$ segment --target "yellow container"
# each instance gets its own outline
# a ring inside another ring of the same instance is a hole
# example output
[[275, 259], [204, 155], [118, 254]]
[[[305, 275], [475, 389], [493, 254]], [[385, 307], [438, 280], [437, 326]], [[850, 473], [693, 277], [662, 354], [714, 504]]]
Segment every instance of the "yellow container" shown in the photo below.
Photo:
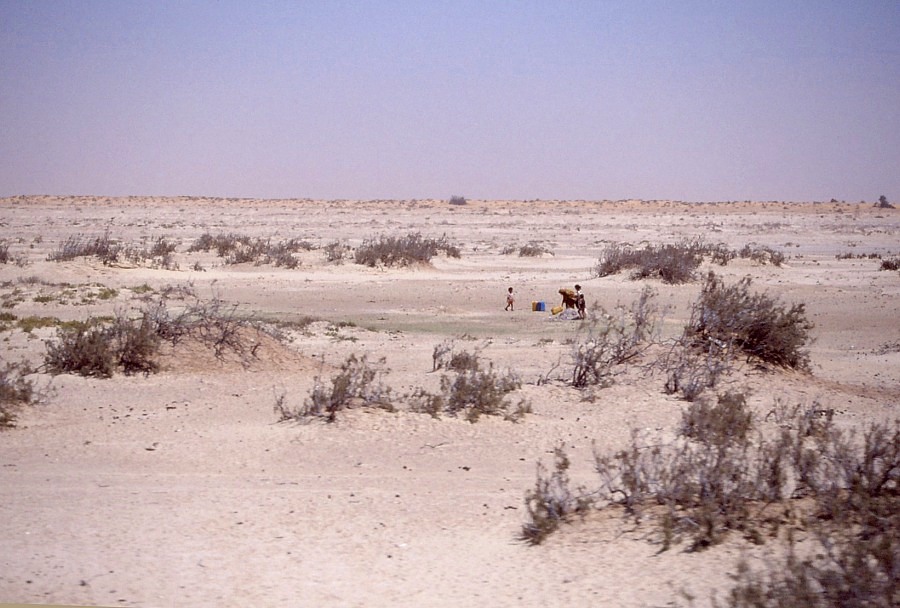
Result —
[[551, 314], [556, 315], [562, 312], [563, 310], [563, 306], [559, 305], [560, 306], [556, 306], [551, 309]]

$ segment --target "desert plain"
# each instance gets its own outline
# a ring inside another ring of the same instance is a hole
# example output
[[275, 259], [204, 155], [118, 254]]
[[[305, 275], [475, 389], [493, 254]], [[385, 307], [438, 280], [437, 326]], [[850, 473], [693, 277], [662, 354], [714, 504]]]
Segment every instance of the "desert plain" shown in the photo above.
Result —
[[[592, 453], [624, 447], [633, 429], [664, 440], [673, 436], [687, 402], [663, 390], [665, 375], [635, 364], [606, 388], [586, 391], [570, 385], [572, 351], [587, 323], [552, 319], [549, 312], [532, 311], [531, 301], [559, 304], [558, 289], [580, 283], [586, 295], [589, 317], [633, 301], [649, 285], [664, 312], [659, 341], [674, 340], [688, 320], [702, 281], [670, 285], [655, 279], [632, 280], [626, 272], [600, 278], [594, 269], [608, 244], [660, 244], [698, 237], [736, 249], [755, 243], [785, 254], [780, 266], [738, 258], [723, 266], [704, 261], [697, 276], [712, 270], [730, 284], [750, 275], [753, 288], [789, 304], [803, 302], [812, 328], [808, 372], [745, 364], [726, 380], [730, 390], [742, 391], [761, 426], [778, 403], [834, 411], [834, 424], [850, 429], [869, 422], [895, 420], [900, 407], [900, 272], [879, 270], [879, 258], [900, 255], [900, 212], [861, 202], [479, 201], [456, 206], [440, 200], [341, 201], [130, 197], [24, 196], [0, 199], [0, 230], [11, 260], [0, 266], [2, 310], [10, 319], [0, 336], [3, 362], [27, 362], [42, 398], [17, 410], [15, 426], [0, 432], [0, 602], [108, 606], [706, 606], [726, 592], [739, 559], [763, 566], [779, 548], [776, 542], [754, 545], [734, 534], [704, 551], [687, 551], [683, 542], [663, 551], [651, 525], [638, 525], [613, 508], [572, 520], [535, 547], [519, 538], [526, 518], [524, 496], [535, 484], [538, 463], [551, 464], [555, 447], [563, 446], [571, 461], [572, 484], [596, 485]], [[148, 295], [180, 292], [223, 303], [238, 316], [278, 327], [280, 336], [239, 359], [190, 348], [167, 352], [157, 373], [92, 377], [49, 373], [41, 366], [59, 325], [24, 327], [14, 321], [34, 317], [69, 321], [137, 314]], [[519, 377], [521, 385], [510, 397], [531, 407], [519, 421], [486, 415], [477, 421], [410, 411], [400, 396], [421, 388], [437, 390], [444, 370], [433, 370], [435, 347], [449, 343]], [[282, 420], [275, 404], [294, 411], [352, 355], [382, 362], [383, 380], [397, 398], [395, 411], [362, 407], [339, 412], [335, 419]], [[325, 256], [329, 243], [354, 248], [371, 238], [414, 233], [458, 244], [460, 255], [404, 267], [371, 267]], [[189, 251], [200, 236], [232, 233], [275, 241], [295, 238], [309, 243], [294, 268], [252, 263], [229, 264], [212, 251]], [[104, 236], [139, 247], [162, 237], [177, 246], [167, 266], [137, 262], [106, 264], [92, 257], [50, 261], [68, 239]], [[515, 251], [532, 242], [547, 252], [523, 257]], [[515, 311], [504, 311], [507, 287], [516, 293]]]

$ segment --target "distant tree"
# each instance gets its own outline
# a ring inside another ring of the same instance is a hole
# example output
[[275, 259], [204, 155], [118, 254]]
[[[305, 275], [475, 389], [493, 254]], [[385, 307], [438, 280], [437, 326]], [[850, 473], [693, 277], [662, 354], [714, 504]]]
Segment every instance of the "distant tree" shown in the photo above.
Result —
[[465, 197], [457, 195], [450, 196], [449, 203], [451, 205], [466, 205], [467, 201]]
[[875, 206], [878, 208], [887, 209], [894, 209], [894, 207], [888, 200], [885, 195], [880, 195], [878, 202]]

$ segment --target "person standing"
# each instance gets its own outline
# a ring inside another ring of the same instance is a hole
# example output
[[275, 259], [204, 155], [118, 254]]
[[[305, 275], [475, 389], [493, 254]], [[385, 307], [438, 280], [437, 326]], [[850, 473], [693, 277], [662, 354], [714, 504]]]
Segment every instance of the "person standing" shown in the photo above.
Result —
[[585, 309], [586, 311], [586, 304], [584, 295], [581, 290], [582, 289], [580, 285], [576, 283], [575, 288], [575, 303], [579, 318], [584, 320], [586, 316]]
[[505, 311], [514, 311], [514, 292], [513, 287], [509, 287], [506, 298], [506, 304]]

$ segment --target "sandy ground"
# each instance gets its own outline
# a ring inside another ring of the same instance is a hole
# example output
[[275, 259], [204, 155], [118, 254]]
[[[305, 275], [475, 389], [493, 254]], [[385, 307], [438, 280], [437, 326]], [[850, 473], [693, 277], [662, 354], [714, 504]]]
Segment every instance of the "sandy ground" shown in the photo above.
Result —
[[[900, 402], [900, 273], [880, 271], [878, 260], [836, 255], [900, 254], [900, 213], [860, 203], [681, 203], [662, 201], [475, 201], [455, 207], [440, 201], [273, 201], [176, 198], [17, 197], [0, 200], [1, 233], [17, 263], [0, 264], [2, 312], [72, 320], [137, 310], [140, 292], [189, 285], [203, 298], [217, 297], [254, 318], [297, 324], [285, 344], [267, 344], [247, 367], [197, 352], [174, 352], [158, 374], [96, 379], [38, 373], [29, 378], [49, 391], [44, 402], [21, 411], [17, 427], [0, 435], [0, 602], [126, 606], [309, 605], [324, 606], [643, 606], [708, 605], [712, 593], [724, 593], [741, 554], [760, 564], [776, 546], [752, 547], [737, 537], [701, 553], [687, 553], [682, 545], [661, 553], [649, 526], [636, 527], [611, 510], [565, 527], [537, 548], [516, 540], [525, 517], [524, 495], [534, 484], [537, 462], [551, 463], [553, 446], [564, 445], [572, 460], [574, 482], [592, 484], [591, 450], [621, 447], [632, 429], [671, 435], [686, 404], [662, 392], [663, 377], [629, 373], [590, 400], [563, 382], [537, 383], [555, 367], [564, 376], [579, 322], [560, 322], [529, 309], [532, 299], [557, 304], [557, 289], [581, 282], [591, 307], [629, 303], [650, 283], [669, 310], [662, 334], [674, 337], [685, 323], [700, 283], [676, 286], [592, 274], [600, 251], [608, 242], [659, 243], [697, 236], [738, 248], [750, 242], [772, 247], [790, 256], [782, 268], [738, 260], [714, 270], [730, 282], [749, 274], [756, 289], [805, 306], [815, 324], [811, 374], [748, 369], [735, 380], [761, 418], [777, 401], [834, 408], [841, 426], [897, 418]], [[533, 412], [517, 423], [489, 417], [475, 423], [402, 411], [352, 410], [334, 422], [280, 423], [273, 405], [301, 406], [318, 374], [326, 378], [350, 353], [385, 360], [387, 382], [397, 394], [438, 385], [440, 374], [432, 372], [432, 349], [448, 338], [520, 376]], [[438, 257], [428, 266], [400, 270], [327, 263], [321, 248], [304, 253], [299, 269], [226, 264], [212, 253], [186, 251], [202, 234], [232, 233], [277, 239], [299, 238], [319, 247], [338, 241], [354, 246], [378, 234], [444, 236], [462, 247], [461, 258]], [[46, 258], [71, 236], [103, 235], [137, 245], [162, 236], [178, 244], [175, 271], [128, 264], [110, 268], [92, 259], [50, 263]], [[25, 332], [14, 328], [0, 333], [3, 360], [39, 363], [54, 327]], [[554, 253], [538, 257], [503, 254], [504, 248], [537, 241]], [[518, 294], [515, 312], [503, 312], [508, 285]], [[100, 299], [102, 288], [116, 289], [114, 298]]]

